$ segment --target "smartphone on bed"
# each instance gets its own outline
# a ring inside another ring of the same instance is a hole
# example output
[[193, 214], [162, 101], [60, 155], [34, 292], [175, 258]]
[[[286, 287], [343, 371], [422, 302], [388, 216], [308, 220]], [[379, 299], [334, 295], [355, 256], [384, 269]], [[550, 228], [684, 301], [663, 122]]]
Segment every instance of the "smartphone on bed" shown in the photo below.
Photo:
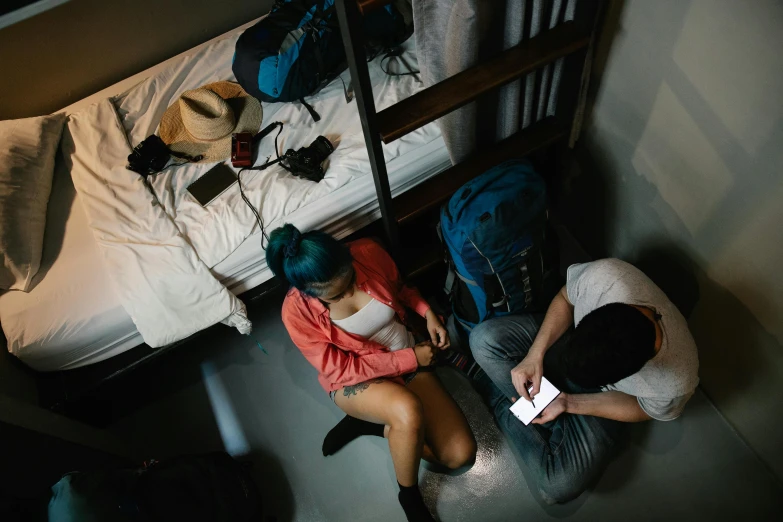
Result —
[[225, 163], [219, 163], [186, 188], [191, 194], [203, 207], [208, 204], [237, 182], [237, 177], [233, 170]]
[[[544, 377], [542, 377], [539, 393], [533, 398], [532, 402], [520, 397], [511, 407], [510, 410], [520, 421], [527, 425], [541, 413], [561, 392], [549, 381]], [[528, 392], [532, 389], [531, 387]]]

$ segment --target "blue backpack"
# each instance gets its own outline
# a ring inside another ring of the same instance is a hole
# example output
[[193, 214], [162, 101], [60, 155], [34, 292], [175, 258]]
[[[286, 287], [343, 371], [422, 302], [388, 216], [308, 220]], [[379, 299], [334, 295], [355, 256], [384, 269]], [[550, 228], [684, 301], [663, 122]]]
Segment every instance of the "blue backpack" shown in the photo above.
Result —
[[552, 295], [550, 281], [556, 278], [550, 269], [552, 255], [546, 245], [546, 187], [543, 179], [533, 168], [529, 162], [513, 160], [494, 167], [461, 187], [441, 210], [440, 233], [448, 252], [450, 269], [445, 288], [451, 297], [455, 318], [468, 331], [486, 319], [515, 313], [541, 311], [545, 310]]
[[[346, 58], [334, 4], [334, 0], [278, 0], [269, 15], [247, 30], [237, 39], [232, 69], [238, 82], [249, 94], [264, 102], [287, 102], [300, 101], [308, 110], [316, 122], [321, 118], [311, 106], [304, 101], [304, 97], [313, 94], [340, 74], [346, 67]], [[388, 6], [365, 17], [365, 32], [370, 46], [385, 46], [398, 44], [407, 37], [404, 19], [400, 13]]]

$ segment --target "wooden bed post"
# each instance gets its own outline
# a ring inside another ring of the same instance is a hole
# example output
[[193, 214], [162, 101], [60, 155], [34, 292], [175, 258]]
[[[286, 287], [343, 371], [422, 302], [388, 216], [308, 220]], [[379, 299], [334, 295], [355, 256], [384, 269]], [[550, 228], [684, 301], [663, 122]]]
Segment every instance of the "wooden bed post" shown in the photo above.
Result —
[[342, 37], [355, 94], [358, 109], [367, 148], [384, 228], [393, 256], [399, 253], [399, 228], [393, 211], [389, 180], [378, 127], [372, 89], [364, 46], [363, 21], [355, 0], [335, 0]]

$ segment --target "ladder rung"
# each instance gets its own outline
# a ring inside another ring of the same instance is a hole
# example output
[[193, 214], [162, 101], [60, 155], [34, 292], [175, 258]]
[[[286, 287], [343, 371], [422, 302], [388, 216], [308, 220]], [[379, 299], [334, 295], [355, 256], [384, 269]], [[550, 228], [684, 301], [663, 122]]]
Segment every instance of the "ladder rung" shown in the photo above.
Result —
[[375, 10], [387, 4], [391, 3], [391, 0], [355, 0], [358, 6], [361, 13], [366, 14], [371, 11]]
[[548, 63], [586, 47], [589, 43], [591, 34], [589, 29], [574, 22], [565, 22], [492, 58], [429, 87], [381, 111], [376, 115], [382, 141], [389, 143], [471, 102], [483, 94], [508, 83]]
[[509, 137], [490, 148], [476, 153], [466, 160], [453, 166], [395, 198], [393, 204], [398, 223], [402, 224], [443, 203], [464, 184], [493, 166], [508, 160], [525, 156], [567, 136], [569, 128], [557, 121], [555, 117], [548, 117]]

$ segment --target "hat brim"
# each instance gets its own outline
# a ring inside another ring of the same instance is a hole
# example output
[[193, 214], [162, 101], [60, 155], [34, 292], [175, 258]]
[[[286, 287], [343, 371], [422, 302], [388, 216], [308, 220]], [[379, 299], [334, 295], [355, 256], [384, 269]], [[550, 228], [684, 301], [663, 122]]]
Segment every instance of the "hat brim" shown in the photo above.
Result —
[[232, 82], [216, 82], [202, 87], [211, 90], [223, 98], [231, 106], [236, 118], [236, 124], [234, 130], [225, 137], [214, 141], [205, 141], [194, 138], [186, 129], [181, 116], [179, 100], [171, 105], [165, 112], [161, 120], [159, 131], [161, 139], [172, 151], [190, 156], [204, 156], [201, 161], [208, 162], [225, 160], [231, 156], [231, 133], [248, 132], [255, 135], [259, 132], [262, 123], [263, 111], [261, 104], [258, 100], [245, 92], [239, 85]]

